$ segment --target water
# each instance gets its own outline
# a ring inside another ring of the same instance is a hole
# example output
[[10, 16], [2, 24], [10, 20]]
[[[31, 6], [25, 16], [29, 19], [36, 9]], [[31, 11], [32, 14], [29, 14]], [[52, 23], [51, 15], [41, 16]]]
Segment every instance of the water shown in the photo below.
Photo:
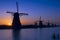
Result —
[[[22, 29], [21, 32], [21, 40], [53, 40], [52, 37], [53, 33], [55, 32], [57, 35], [59, 31], [60, 33], [60, 28], [58, 27], [54, 28], [46, 28], [38, 29], [40, 28], [36, 29]], [[10, 30], [0, 30], [0, 40], [13, 40], [13, 35], [12, 37], [13, 33], [12, 35], [12, 29], [8, 29]]]

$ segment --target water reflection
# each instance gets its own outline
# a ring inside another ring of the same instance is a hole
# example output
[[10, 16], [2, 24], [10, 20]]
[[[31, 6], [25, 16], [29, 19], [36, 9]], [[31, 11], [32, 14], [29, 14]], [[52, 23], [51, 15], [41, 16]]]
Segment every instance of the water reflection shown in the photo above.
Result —
[[0, 30], [0, 40], [12, 40], [12, 30]]
[[[56, 34], [59, 32], [60, 28], [44, 28], [42, 29], [22, 29], [21, 32], [21, 40], [54, 40], [52, 39], [52, 35], [55, 31]], [[13, 40], [13, 35], [12, 37], [13, 33], [12, 35], [12, 29], [10, 30], [0, 30], [0, 40]]]

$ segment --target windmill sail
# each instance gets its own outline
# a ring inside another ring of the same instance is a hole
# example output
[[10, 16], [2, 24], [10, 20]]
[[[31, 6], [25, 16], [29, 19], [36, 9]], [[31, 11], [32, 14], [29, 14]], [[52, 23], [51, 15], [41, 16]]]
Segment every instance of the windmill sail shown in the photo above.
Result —
[[16, 0], [16, 5], [17, 11], [18, 13], [18, 2]]

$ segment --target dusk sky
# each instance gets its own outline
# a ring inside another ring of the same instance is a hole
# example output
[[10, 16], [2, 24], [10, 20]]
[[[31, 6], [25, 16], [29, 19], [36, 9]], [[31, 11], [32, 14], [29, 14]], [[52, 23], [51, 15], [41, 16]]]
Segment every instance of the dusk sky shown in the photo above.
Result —
[[[40, 15], [41, 16], [43, 21], [47, 22], [49, 19], [50, 23], [55, 23], [60, 25], [60, 1], [58, 0], [17, 0], [18, 2], [19, 8], [19, 12], [28, 13], [30, 15], [26, 16], [22, 16], [21, 19], [21, 23], [24, 24], [33, 24], [35, 20], [39, 20]], [[7, 14], [6, 11], [16, 12], [16, 0], [0, 0], [0, 25], [10, 25], [12, 22], [13, 16], [11, 14]]]

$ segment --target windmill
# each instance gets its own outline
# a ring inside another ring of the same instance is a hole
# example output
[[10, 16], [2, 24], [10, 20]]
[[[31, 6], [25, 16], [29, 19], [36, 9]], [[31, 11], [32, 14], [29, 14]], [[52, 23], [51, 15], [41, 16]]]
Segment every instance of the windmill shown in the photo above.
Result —
[[20, 15], [20, 17], [24, 15], [29, 15], [26, 13], [19, 13], [18, 6], [18, 2], [16, 2], [16, 4], [17, 12], [8, 12], [8, 11], [6, 12], [12, 14], [14, 18], [13, 19], [12, 25], [13, 29], [13, 36], [14, 38], [12, 39], [16, 40], [20, 40], [20, 31], [22, 31], [18, 28], [21, 28], [21, 23], [19, 17]]
[[43, 25], [43, 20], [42, 22], [41, 15], [38, 21], [37, 19], [35, 22], [36, 27], [38, 25], [40, 27], [44, 26]]
[[48, 28], [50, 26], [49, 19], [47, 24]]
[[20, 17], [24, 15], [29, 15], [26, 13], [19, 13], [18, 6], [18, 2], [16, 2], [16, 7], [17, 11], [15, 12], [11, 12], [7, 11], [6, 13], [8, 13], [12, 14], [14, 18], [13, 19], [12, 26], [15, 28], [20, 28], [21, 24], [20, 19]]
[[39, 21], [39, 26], [42, 27], [43, 25], [41, 18], [41, 15]]

